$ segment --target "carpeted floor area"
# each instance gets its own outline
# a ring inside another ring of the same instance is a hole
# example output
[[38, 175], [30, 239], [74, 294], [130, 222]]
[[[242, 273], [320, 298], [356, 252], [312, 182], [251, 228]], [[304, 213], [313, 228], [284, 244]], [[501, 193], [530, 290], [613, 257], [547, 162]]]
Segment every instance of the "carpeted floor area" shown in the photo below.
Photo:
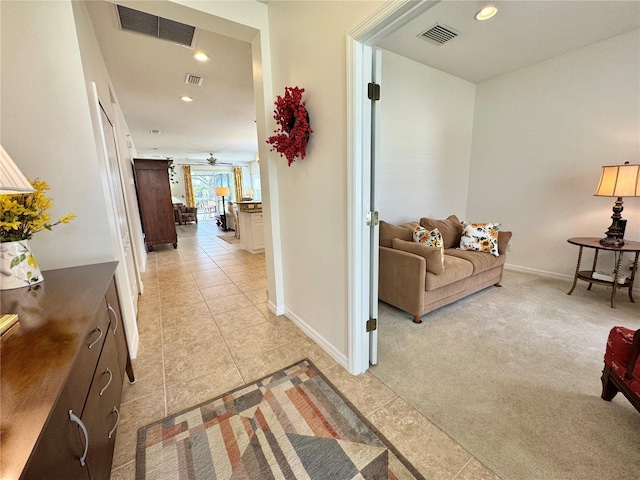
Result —
[[236, 244], [240, 242], [240, 239], [235, 237], [235, 233], [230, 233], [220, 234], [216, 236], [221, 239], [230, 244]]
[[139, 429], [136, 464], [136, 480], [147, 480], [172, 478], [184, 480], [200, 478], [259, 479], [269, 478], [322, 480], [331, 479], [337, 480], [387, 478], [392, 479], [425, 479], [417, 471], [324, 376], [309, 360], [303, 360], [252, 383]]
[[379, 328], [379, 364], [370, 371], [504, 480], [539, 479], [595, 479], [637, 480], [640, 470], [640, 415], [620, 393], [612, 402], [602, 401], [600, 379], [608, 331], [617, 324], [640, 329], [640, 303], [630, 303], [626, 291], [618, 293], [616, 310], [609, 307], [610, 291], [600, 285], [586, 291], [586, 283], [580, 282], [572, 295], [566, 295], [572, 281], [527, 273], [506, 270], [502, 288], [490, 288], [425, 316], [421, 325], [414, 325], [407, 314], [381, 302]]

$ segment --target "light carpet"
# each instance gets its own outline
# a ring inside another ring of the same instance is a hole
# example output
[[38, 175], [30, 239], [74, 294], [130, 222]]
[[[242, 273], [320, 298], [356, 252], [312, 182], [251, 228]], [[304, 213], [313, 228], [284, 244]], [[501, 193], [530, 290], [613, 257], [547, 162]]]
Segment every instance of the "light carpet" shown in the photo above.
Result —
[[424, 479], [396, 450], [321, 373], [309, 360], [303, 360], [291, 366], [197, 406], [161, 420], [139, 430], [136, 463], [136, 480], [167, 479], [244, 479], [255, 480], [278, 479], [338, 480], [359, 479]]
[[640, 303], [630, 303], [626, 290], [618, 293], [616, 310], [609, 307], [610, 290], [596, 285], [588, 292], [586, 283], [580, 282], [571, 296], [566, 295], [571, 286], [571, 280], [506, 270], [502, 288], [492, 287], [426, 315], [420, 325], [413, 324], [409, 315], [381, 302], [379, 319], [379, 364], [370, 371], [504, 480], [552, 479], [635, 480], [640, 479], [640, 415], [620, 393], [611, 403], [600, 399], [603, 359], [608, 332], [615, 324], [640, 329]]

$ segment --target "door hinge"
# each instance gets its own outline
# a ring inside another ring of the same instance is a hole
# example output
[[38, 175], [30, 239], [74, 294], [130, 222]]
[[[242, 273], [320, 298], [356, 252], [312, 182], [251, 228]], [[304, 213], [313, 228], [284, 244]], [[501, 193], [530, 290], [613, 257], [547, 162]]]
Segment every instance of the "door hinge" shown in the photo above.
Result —
[[377, 319], [373, 318], [374, 319], [369, 319], [366, 323], [366, 332], [369, 332], [377, 330]]
[[368, 83], [368, 99], [376, 101], [380, 100], [380, 85], [375, 83]]
[[369, 211], [371, 212], [367, 212], [366, 220], [367, 226], [374, 226], [378, 225], [379, 221], [378, 216], [378, 211]]

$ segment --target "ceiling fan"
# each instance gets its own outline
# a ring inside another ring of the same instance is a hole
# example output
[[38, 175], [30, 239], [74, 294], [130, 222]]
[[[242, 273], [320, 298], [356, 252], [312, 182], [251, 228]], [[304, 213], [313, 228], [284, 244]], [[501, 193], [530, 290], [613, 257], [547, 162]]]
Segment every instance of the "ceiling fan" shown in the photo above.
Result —
[[230, 162], [221, 162], [218, 158], [214, 157], [213, 153], [209, 153], [209, 157], [203, 160], [201, 159], [186, 159], [188, 163], [182, 163], [185, 165], [202, 165], [207, 164], [210, 166], [235, 166], [235, 164]]
[[211, 166], [222, 165], [233, 165], [232, 163], [224, 162], [220, 162], [219, 159], [215, 158], [212, 153], [208, 154], [211, 155], [206, 160]]

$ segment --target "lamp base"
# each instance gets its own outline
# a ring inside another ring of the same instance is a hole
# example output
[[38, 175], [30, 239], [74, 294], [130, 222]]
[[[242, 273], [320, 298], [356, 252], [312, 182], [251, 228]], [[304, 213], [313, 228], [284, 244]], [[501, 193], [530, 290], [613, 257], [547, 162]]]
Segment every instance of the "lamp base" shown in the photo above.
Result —
[[623, 238], [613, 237], [607, 236], [607, 237], [600, 239], [600, 244], [604, 246], [610, 247], [617, 248], [621, 247], [625, 245], [624, 239]]

